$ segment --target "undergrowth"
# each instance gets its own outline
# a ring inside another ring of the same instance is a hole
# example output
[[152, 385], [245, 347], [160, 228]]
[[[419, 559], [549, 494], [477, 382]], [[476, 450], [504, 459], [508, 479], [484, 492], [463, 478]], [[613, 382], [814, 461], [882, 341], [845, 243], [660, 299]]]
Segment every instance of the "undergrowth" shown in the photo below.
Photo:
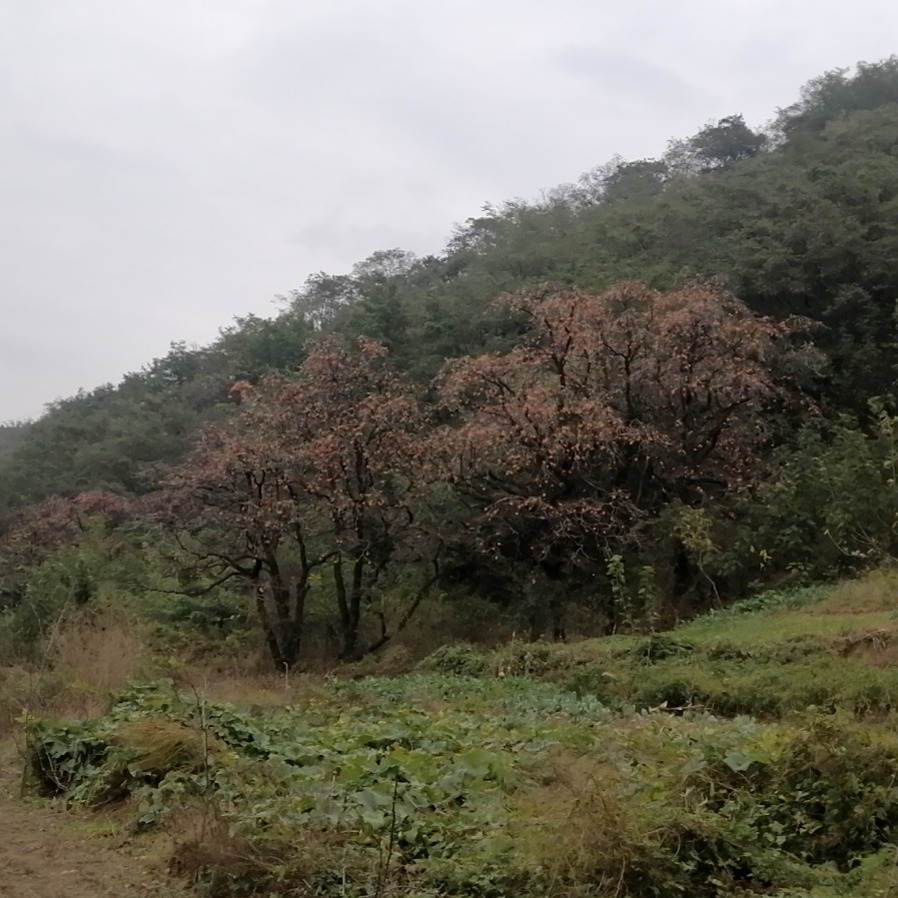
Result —
[[783, 898], [898, 895], [898, 719], [891, 709], [898, 682], [891, 661], [895, 628], [889, 589], [854, 609], [847, 593], [820, 591], [774, 597], [689, 623], [671, 632], [563, 645], [512, 643], [489, 653], [464, 644], [440, 649], [409, 675], [313, 684], [303, 679], [251, 711], [161, 682], [137, 684], [117, 694], [106, 715], [76, 722], [33, 719], [28, 726], [29, 771], [35, 791], [92, 807], [124, 804], [136, 830], [167, 826], [177, 838], [171, 868], [208, 896], [483, 898], [602, 898], [729, 898], [757, 894]]
[[190, 810], [206, 814], [205, 840], [181, 843], [175, 866], [212, 894], [501, 896], [648, 895], [729, 896], [747, 890], [843, 883], [891, 844], [898, 825], [898, 740], [891, 717], [875, 727], [863, 726], [847, 714], [806, 713], [790, 720], [764, 723], [745, 717], [722, 719], [703, 712], [614, 714], [595, 700], [548, 684], [421, 674], [401, 678], [337, 684], [325, 699], [255, 714], [176, 692], [170, 684], [142, 685], [120, 695], [107, 716], [82, 723], [33, 722], [28, 736], [32, 781], [37, 790], [93, 807], [130, 799], [136, 828], [154, 827]]

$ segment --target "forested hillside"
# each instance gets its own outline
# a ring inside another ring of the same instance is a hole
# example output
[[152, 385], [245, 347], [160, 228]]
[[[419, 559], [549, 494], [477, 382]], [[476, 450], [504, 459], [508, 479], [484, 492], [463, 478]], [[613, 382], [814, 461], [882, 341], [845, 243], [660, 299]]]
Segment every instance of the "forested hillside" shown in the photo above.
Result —
[[54, 403], [40, 420], [0, 432], [0, 653], [27, 655], [45, 645], [65, 610], [116, 603], [158, 627], [161, 639], [244, 646], [257, 637], [278, 669], [322, 658], [355, 660], [397, 639], [476, 638], [484, 628], [556, 636], [654, 628], [738, 598], [754, 587], [824, 579], [895, 554], [898, 252], [898, 57], [815, 78], [765, 129], [753, 130], [738, 113], [709, 124], [654, 159], [615, 159], [533, 200], [488, 207], [458, 227], [442, 252], [422, 259], [397, 249], [379, 250], [344, 275], [318, 273], [286, 297], [277, 318], [239, 318], [208, 348], [173, 344], [169, 354], [113, 384]]

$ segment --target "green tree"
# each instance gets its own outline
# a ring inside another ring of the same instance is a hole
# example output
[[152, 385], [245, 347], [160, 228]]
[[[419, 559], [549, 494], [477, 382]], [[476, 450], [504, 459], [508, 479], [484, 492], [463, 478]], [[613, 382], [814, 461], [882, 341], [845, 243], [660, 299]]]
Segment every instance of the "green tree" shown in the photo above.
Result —
[[767, 135], [749, 129], [741, 115], [733, 115], [720, 119], [717, 123], [707, 125], [694, 136], [683, 141], [671, 141], [664, 160], [674, 171], [704, 173], [722, 169], [755, 156], [768, 145]]

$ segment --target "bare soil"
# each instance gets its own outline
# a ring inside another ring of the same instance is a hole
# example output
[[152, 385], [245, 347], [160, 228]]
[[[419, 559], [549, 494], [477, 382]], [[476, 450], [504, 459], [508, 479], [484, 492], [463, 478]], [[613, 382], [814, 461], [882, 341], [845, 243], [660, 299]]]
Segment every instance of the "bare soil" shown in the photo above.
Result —
[[21, 797], [21, 762], [13, 744], [0, 746], [0, 898], [165, 898], [187, 895], [182, 886], [167, 875], [167, 861], [171, 848], [164, 836], [133, 836], [113, 815], [69, 810], [52, 802]]

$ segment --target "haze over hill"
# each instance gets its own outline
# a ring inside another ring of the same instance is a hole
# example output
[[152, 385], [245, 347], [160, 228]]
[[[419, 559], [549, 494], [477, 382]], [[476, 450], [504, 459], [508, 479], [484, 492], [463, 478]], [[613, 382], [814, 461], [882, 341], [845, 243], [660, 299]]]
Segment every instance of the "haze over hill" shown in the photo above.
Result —
[[453, 223], [477, 214], [480, 204], [537, 194], [619, 154], [628, 159], [661, 156], [669, 138], [694, 133], [703, 123], [739, 112], [755, 128], [793, 99], [800, 84], [827, 69], [887, 56], [898, 27], [898, 9], [883, 0], [861, 0], [849, 8], [834, 3], [683, 0], [676, 4], [561, 1], [423, 4], [402, 0], [374, 6], [361, 0], [309, 3], [191, 0], [171, 6], [145, 2], [116, 5], [90, 0], [76, 5], [45, 2], [4, 5], [0, 42], [4, 59], [0, 84], [2, 231], [0, 377], [17, 386], [0, 400], [0, 421], [39, 415], [44, 403], [118, 378], [165, 354], [170, 341], [209, 342], [234, 315], [273, 313], [272, 297], [298, 287], [311, 271], [343, 272], [375, 251], [395, 246], [422, 254], [441, 252]]
[[[262, 584], [259, 622], [277, 668], [299, 664], [309, 642], [345, 660], [385, 646], [434, 587], [486, 597], [534, 632], [564, 633], [568, 604], [587, 606], [607, 630], [636, 619], [646, 626], [740, 596], [760, 583], [827, 578], [898, 551], [894, 484], [898, 351], [894, 338], [898, 221], [898, 56], [814, 77], [764, 131], [731, 114], [671, 143], [661, 158], [611, 161], [533, 201], [496, 204], [456, 228], [443, 254], [420, 257], [398, 248], [378, 251], [340, 275], [316, 274], [291, 294], [277, 318], [243, 317], [203, 349], [179, 345], [119, 383], [59, 401], [38, 422], [0, 432], [0, 519], [8, 576], [0, 580], [9, 612], [35, 641], [33, 609], [71, 594], [88, 603], [108, 562], [70, 547], [120, 528], [143, 575], [123, 574], [142, 608], [147, 582], [225, 604], [241, 600], [240, 583]], [[386, 596], [397, 604], [377, 635], [375, 607]], [[38, 600], [43, 574], [64, 579]], [[318, 625], [333, 637], [307, 637]], [[130, 543], [145, 527], [154, 537]], [[161, 558], [145, 550], [167, 545]]]

